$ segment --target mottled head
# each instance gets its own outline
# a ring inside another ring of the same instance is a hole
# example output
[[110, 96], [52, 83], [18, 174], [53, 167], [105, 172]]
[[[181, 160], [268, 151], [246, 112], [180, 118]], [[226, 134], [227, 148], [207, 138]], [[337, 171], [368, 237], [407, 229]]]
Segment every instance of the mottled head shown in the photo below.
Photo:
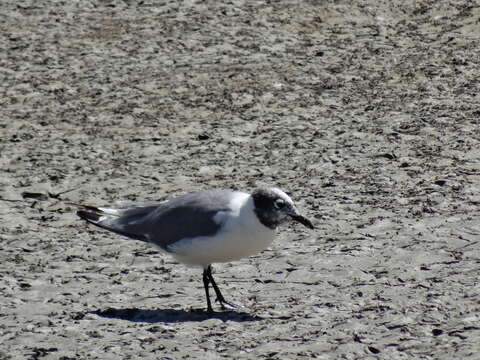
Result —
[[314, 228], [310, 220], [301, 215], [295, 206], [291, 198], [281, 190], [277, 188], [269, 188], [265, 189], [258, 189], [253, 192], [252, 196], [255, 208], [255, 212], [261, 223], [269, 228], [274, 229], [281, 224], [291, 219], [299, 222], [310, 229]]

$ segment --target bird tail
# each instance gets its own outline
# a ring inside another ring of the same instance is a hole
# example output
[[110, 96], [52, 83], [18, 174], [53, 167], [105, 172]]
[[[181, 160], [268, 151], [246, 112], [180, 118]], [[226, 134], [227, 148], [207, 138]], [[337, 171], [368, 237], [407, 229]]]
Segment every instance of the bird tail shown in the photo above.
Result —
[[123, 229], [121, 218], [122, 212], [118, 209], [111, 208], [95, 207], [83, 205], [74, 204], [81, 207], [76, 213], [79, 217], [87, 222], [96, 226], [113, 232], [130, 238], [143, 241], [148, 242], [148, 238], [144, 235], [131, 232]]

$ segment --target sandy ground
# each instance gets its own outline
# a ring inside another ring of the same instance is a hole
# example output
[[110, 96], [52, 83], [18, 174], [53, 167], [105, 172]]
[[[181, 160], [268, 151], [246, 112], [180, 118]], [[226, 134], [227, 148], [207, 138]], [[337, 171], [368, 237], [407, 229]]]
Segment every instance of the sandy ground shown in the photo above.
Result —
[[[0, 359], [454, 359], [480, 359], [480, 122], [480, 1], [344, 1], [85, 1], [0, 1]], [[179, 265], [149, 246], [89, 227], [77, 219], [69, 202], [105, 205], [117, 199], [160, 199], [194, 190], [221, 187], [247, 190], [273, 184], [288, 190], [317, 227], [314, 232], [297, 225], [285, 226], [272, 248], [252, 258], [215, 267], [217, 280], [229, 300], [246, 305], [241, 311], [206, 314], [200, 271]]]

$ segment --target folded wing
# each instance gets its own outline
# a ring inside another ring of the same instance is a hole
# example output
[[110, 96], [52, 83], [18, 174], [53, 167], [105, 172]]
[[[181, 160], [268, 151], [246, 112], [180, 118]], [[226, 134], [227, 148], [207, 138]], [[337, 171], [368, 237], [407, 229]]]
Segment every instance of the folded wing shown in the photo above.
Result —
[[77, 212], [78, 216], [92, 224], [115, 233], [134, 239], [152, 243], [167, 251], [169, 245], [183, 239], [215, 235], [223, 224], [214, 216], [221, 212], [230, 211], [229, 205], [234, 192], [227, 190], [213, 190], [186, 194], [167, 201], [159, 202], [132, 203], [128, 202], [124, 203], [125, 207], [98, 207], [84, 206]]

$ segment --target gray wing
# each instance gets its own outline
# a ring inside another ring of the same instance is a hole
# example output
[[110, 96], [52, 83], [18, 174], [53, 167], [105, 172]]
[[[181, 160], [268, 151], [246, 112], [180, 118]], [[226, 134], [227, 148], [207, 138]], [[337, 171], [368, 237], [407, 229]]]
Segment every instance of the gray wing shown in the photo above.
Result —
[[122, 235], [135, 239], [153, 243], [168, 251], [168, 245], [185, 238], [215, 235], [223, 224], [215, 222], [214, 217], [219, 211], [231, 211], [229, 204], [235, 192], [231, 190], [211, 190], [186, 194], [167, 201], [147, 206], [122, 209], [100, 208], [87, 207], [77, 212], [80, 217], [95, 225]]

